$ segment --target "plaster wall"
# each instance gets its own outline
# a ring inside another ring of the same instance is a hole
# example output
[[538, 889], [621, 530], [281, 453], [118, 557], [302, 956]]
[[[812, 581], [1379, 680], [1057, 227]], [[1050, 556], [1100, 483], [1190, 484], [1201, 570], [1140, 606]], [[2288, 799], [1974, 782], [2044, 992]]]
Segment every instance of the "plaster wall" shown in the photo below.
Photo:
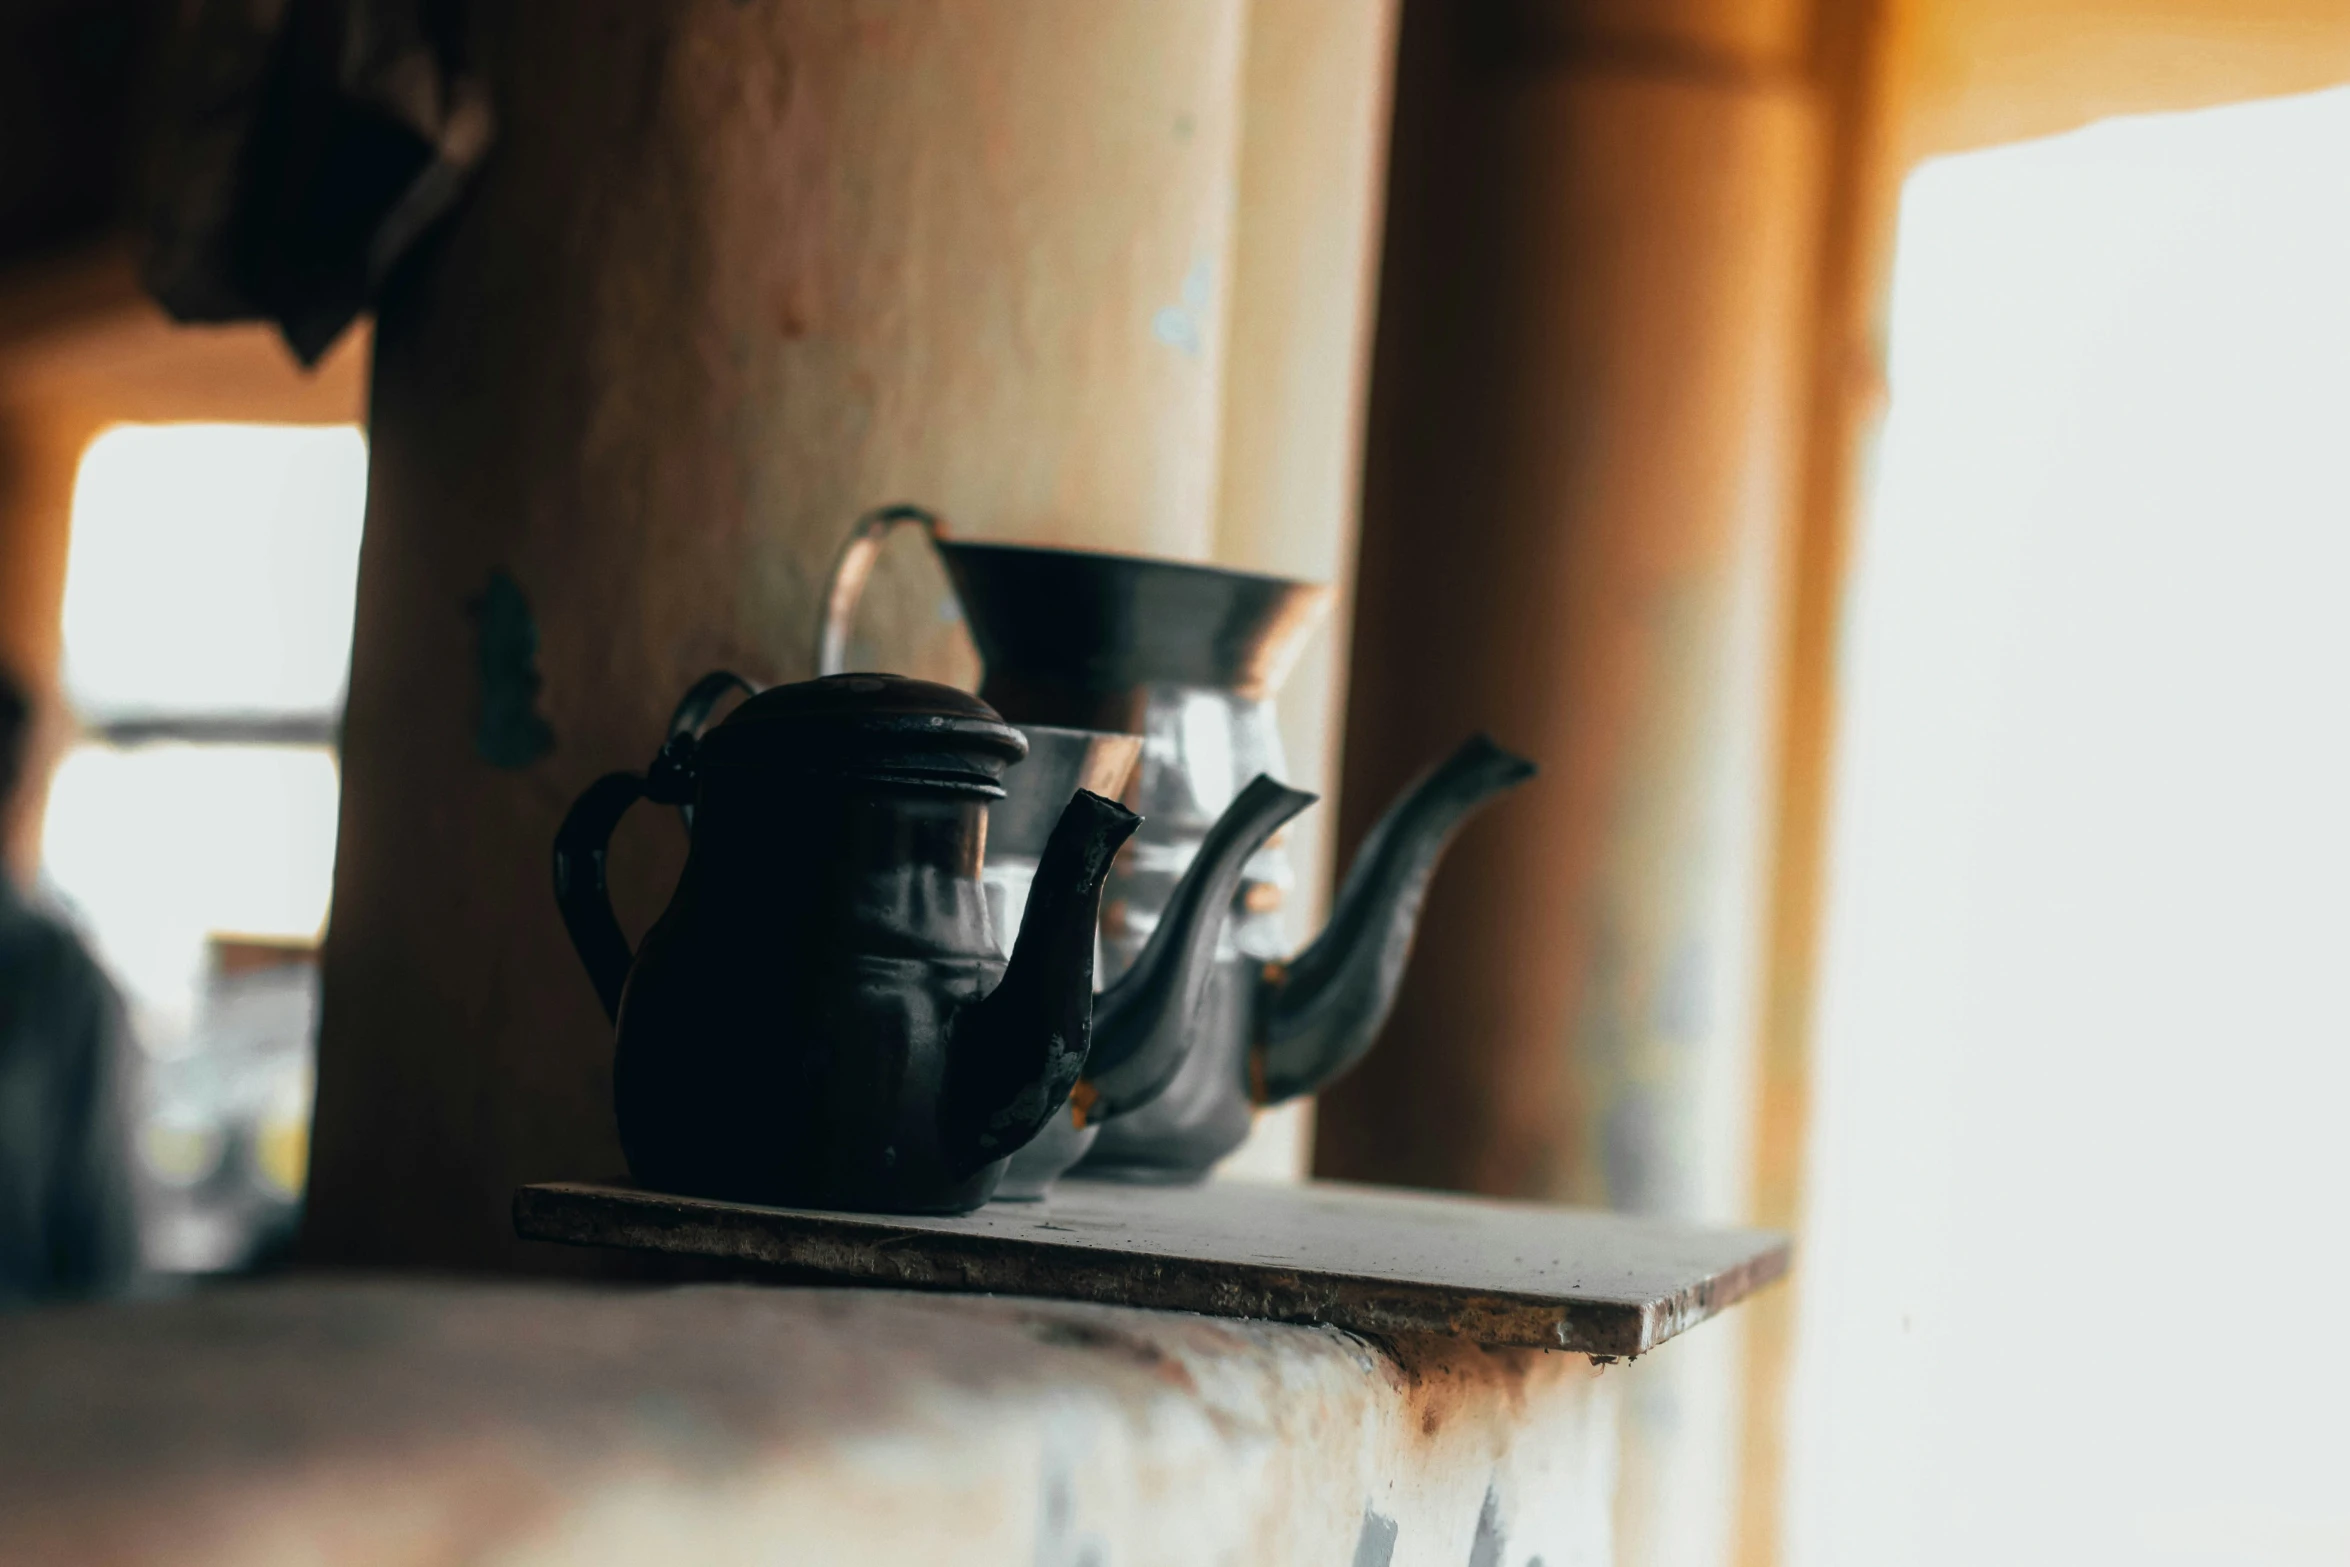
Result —
[[1610, 1557], [1614, 1379], [1577, 1354], [1372, 1344], [1332, 1330], [1038, 1301], [714, 1285], [665, 1291], [318, 1281], [225, 1290], [187, 1300], [43, 1314], [0, 1342], [0, 1563], [333, 1562], [349, 1564], [853, 1561], [1140, 1567], [1155, 1563], [1354, 1562], [1360, 1567], [1604, 1567]]

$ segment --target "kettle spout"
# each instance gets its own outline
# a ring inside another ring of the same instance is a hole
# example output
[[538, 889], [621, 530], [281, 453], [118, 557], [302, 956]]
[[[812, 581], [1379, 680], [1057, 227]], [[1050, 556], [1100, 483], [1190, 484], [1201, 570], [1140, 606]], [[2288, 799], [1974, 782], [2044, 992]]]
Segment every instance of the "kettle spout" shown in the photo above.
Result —
[[1142, 819], [1111, 800], [1080, 789], [1064, 809], [1040, 858], [1023, 919], [1003, 979], [987, 997], [965, 1008], [956, 1019], [940, 1115], [941, 1146], [960, 1179], [1024, 1147], [1065, 1102], [1087, 1059], [1093, 1014], [1093, 954], [1103, 886], [1113, 857]]
[[1282, 825], [1319, 798], [1260, 774], [1237, 796], [1201, 842], [1197, 854], [1174, 889], [1154, 931], [1127, 974], [1096, 1000], [1092, 1050], [1085, 1078], [1094, 1095], [1085, 1120], [1098, 1122], [1136, 1109], [1158, 1097], [1183, 1066], [1193, 1037], [1193, 1025], [1214, 972], [1219, 940], [1247, 860]]
[[1329, 923], [1318, 940], [1286, 965], [1269, 966], [1259, 984], [1251, 1065], [1257, 1101], [1268, 1105], [1316, 1091], [1349, 1070], [1373, 1045], [1400, 988], [1428, 884], [1453, 834], [1480, 804], [1534, 775], [1535, 765], [1478, 733], [1419, 781], [1389, 809], [1362, 844], [1341, 888]]

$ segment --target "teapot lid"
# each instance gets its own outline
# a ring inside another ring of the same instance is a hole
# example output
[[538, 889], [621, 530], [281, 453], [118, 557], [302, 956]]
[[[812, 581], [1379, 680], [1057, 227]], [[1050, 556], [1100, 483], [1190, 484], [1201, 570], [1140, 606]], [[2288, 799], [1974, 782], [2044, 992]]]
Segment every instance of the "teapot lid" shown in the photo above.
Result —
[[702, 765], [784, 769], [832, 775], [851, 780], [1002, 797], [1001, 774], [1028, 754], [1027, 740], [982, 700], [951, 686], [888, 673], [846, 673], [775, 687], [747, 699], [702, 739], [698, 754]]

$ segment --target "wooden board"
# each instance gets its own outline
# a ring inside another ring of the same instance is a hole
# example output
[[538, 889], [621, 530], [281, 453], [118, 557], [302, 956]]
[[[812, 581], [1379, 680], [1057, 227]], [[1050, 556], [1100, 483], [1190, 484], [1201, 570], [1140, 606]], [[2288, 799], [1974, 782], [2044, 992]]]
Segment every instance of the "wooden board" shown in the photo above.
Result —
[[672, 1252], [776, 1268], [800, 1278], [912, 1288], [1018, 1294], [1333, 1326], [1370, 1336], [1433, 1332], [1488, 1346], [1563, 1349], [1610, 1357], [1643, 1354], [1784, 1273], [1790, 1250], [1784, 1237], [1757, 1231], [1706, 1230], [1594, 1211], [1331, 1183], [1147, 1187], [1064, 1180], [1044, 1204], [998, 1204], [958, 1217], [892, 1216], [775, 1208], [649, 1193], [618, 1183], [550, 1183], [521, 1187], [513, 1203], [516, 1231], [526, 1239]]

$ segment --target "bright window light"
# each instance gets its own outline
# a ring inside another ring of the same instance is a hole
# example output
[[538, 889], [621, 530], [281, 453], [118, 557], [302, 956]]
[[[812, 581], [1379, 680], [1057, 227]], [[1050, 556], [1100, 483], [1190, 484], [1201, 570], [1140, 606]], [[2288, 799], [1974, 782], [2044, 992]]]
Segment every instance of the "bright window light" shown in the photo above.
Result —
[[241, 1268], [285, 1241], [296, 1219], [306, 1166], [319, 942], [328, 914], [339, 811], [338, 762], [329, 741], [344, 700], [366, 479], [366, 444], [356, 428], [185, 424], [115, 426], [84, 452], [74, 493], [64, 620], [64, 687], [84, 731], [53, 777], [43, 826], [42, 879], [78, 923], [127, 997], [144, 1067], [132, 1073], [143, 1251], [150, 1266], [172, 1272]]
[[2350, 1561], [2350, 1343], [2331, 1311], [2350, 1291], [2341, 1120], [2350, 1099], [2350, 297], [2350, 91], [2128, 122], [1925, 165], [1902, 204], [1891, 323], [1892, 407], [1849, 598], [1801, 1297], [1788, 1560], [1802, 1567], [2257, 1563], [2270, 1567]]
[[60, 763], [43, 826], [43, 870], [99, 936], [111, 966], [139, 992], [163, 998], [193, 983], [204, 937], [215, 934], [315, 941], [323, 931], [331, 884], [339, 795], [337, 762], [324, 747], [162, 744], [127, 747], [78, 746]]
[[179, 713], [326, 714], [339, 710], [346, 678], [366, 471], [366, 443], [356, 427], [168, 424], [115, 426], [91, 442], [77, 476], [64, 613], [64, 679], [69, 699], [86, 720]]

